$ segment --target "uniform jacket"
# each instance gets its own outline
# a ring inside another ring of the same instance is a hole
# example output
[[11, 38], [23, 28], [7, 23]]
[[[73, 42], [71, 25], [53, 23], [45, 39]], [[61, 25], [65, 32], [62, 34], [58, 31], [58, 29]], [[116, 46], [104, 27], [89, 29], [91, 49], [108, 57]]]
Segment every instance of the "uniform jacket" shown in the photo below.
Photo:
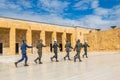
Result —
[[26, 54], [27, 47], [28, 48], [32, 48], [32, 46], [29, 46], [25, 43], [24, 42], [21, 46], [21, 50], [22, 54]]
[[89, 46], [86, 42], [83, 44], [84, 50], [87, 50], [87, 46], [88, 48]]
[[58, 53], [57, 52], [58, 47], [59, 47], [57, 43], [54, 43], [52, 47], [54, 48], [54, 53]]
[[83, 47], [82, 43], [78, 43], [76, 44], [74, 49], [78, 52], [80, 52], [81, 48]]
[[38, 43], [36, 47], [38, 50], [38, 52], [42, 52], [42, 47], [46, 47], [41, 43]]
[[65, 48], [66, 48], [66, 52], [69, 52], [71, 49], [72, 48], [70, 43], [66, 43]]

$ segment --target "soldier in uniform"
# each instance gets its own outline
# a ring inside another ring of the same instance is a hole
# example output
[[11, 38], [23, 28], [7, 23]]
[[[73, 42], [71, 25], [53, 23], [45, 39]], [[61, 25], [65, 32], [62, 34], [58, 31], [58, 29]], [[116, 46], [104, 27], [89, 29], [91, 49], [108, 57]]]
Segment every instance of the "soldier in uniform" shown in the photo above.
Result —
[[87, 47], [91, 47], [87, 44], [87, 41], [85, 41], [83, 45], [84, 50], [83, 59], [86, 54], [86, 58], [88, 58], [87, 53]]
[[53, 61], [53, 58], [55, 58], [57, 63], [58, 62], [59, 62], [57, 58], [58, 58], [58, 47], [59, 47], [56, 40], [55, 39], [53, 46], [52, 46], [54, 49], [54, 55], [55, 56], [51, 57], [51, 61]]
[[16, 62], [15, 63], [16, 68], [18, 63], [23, 61], [25, 58], [25, 65], [23, 66], [29, 66], [27, 63], [28, 58], [26, 54], [27, 47], [28, 48], [32, 48], [32, 46], [28, 46], [26, 43], [26, 39], [24, 39], [22, 40], [23, 44], [21, 46], [22, 58]]
[[39, 64], [42, 64], [41, 60], [42, 54], [42, 47], [46, 47], [47, 46], [43, 45], [41, 38], [39, 41], [38, 39], [38, 43], [36, 47], [38, 50], [38, 56], [34, 61], [37, 65], [37, 60], [39, 60]]
[[76, 50], [77, 53], [76, 54], [74, 57], [74, 62], [76, 62], [76, 59], [79, 59], [79, 62], [83, 62], [82, 61], [80, 58], [80, 54], [82, 46], [82, 42], [81, 44], [79, 38], [78, 41], [77, 41], [75, 46], [74, 51]]
[[67, 55], [66, 53], [66, 56], [64, 58], [65, 61], [67, 56], [69, 61], [70, 59], [71, 61], [69, 54], [71, 50], [72, 49], [73, 49], [71, 46], [70, 42], [67, 40], [65, 46]]

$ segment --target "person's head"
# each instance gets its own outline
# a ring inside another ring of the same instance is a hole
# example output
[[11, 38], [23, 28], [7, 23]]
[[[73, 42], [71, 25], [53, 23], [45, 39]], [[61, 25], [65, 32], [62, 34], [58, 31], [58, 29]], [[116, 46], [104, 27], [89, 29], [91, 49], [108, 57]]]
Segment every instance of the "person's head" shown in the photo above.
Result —
[[79, 38], [77, 42], [80, 43], [80, 39]]
[[87, 43], [86, 39], [84, 42], [85, 43]]
[[38, 42], [41, 43], [42, 43], [42, 39], [39, 39]]
[[70, 41], [66, 40], [66, 44], [67, 43]]
[[26, 39], [23, 39], [22, 42], [25, 43], [26, 43]]
[[57, 40], [54, 40], [54, 43], [57, 43]]

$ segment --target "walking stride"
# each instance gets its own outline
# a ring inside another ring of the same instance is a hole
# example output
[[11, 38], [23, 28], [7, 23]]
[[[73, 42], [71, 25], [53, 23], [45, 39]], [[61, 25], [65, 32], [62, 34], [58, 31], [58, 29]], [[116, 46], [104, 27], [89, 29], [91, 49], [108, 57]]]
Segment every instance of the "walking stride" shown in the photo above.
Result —
[[67, 56], [69, 61], [70, 59], [71, 61], [70, 57], [70, 53], [71, 49], [73, 49], [71, 46], [70, 42], [67, 40], [65, 46], [67, 55], [66, 53], [66, 56], [64, 58], [65, 61]]
[[17, 64], [21, 62], [25, 59], [25, 63], [24, 66], [29, 66], [27, 63], [28, 59], [27, 54], [26, 52], [27, 48], [32, 48], [32, 46], [28, 46], [26, 43], [26, 39], [24, 39], [22, 40], [23, 44], [21, 46], [22, 58], [16, 62], [15, 61], [15, 65], [17, 68]]
[[39, 64], [42, 64], [41, 60], [42, 56], [42, 47], [46, 47], [47, 46], [43, 45], [41, 38], [39, 41], [38, 39], [38, 43], [36, 47], [38, 50], [38, 56], [34, 61], [37, 65], [37, 60], [39, 60]]
[[87, 53], [87, 47], [90, 47], [86, 41], [85, 41], [83, 45], [84, 50], [83, 59], [85, 55], [87, 59], [88, 58]]
[[74, 57], [74, 62], [76, 62], [76, 59], [79, 59], [79, 62], [83, 62], [82, 61], [80, 58], [80, 54], [82, 46], [82, 42], [81, 44], [79, 39], [76, 43], [74, 50], [75, 51], [76, 49], [76, 55]]
[[53, 61], [53, 58], [55, 58], [57, 63], [58, 61], [59, 63], [58, 58], [58, 47], [59, 47], [56, 40], [55, 39], [53, 46], [52, 46], [54, 49], [54, 55], [55, 56], [51, 57], [51, 61]]

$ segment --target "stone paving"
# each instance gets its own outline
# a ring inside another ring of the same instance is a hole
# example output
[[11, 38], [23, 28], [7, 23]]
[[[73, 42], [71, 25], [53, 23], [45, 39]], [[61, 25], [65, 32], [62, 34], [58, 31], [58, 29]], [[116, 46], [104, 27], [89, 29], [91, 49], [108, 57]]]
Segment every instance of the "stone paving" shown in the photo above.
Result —
[[[59, 53], [59, 58], [60, 62], [52, 62], [51, 63], [50, 58], [53, 54], [54, 53], [49, 53], [43, 54], [42, 60], [43, 62], [43, 64], [36, 64], [32, 61], [37, 57], [37, 54], [32, 54], [28, 55], [29, 59], [28, 61], [29, 65], [28, 67], [24, 67], [24, 62], [20, 63], [17, 69], [14, 65], [14, 62], [21, 58], [21, 55], [13, 56], [0, 56], [0, 80], [120, 80], [120, 53], [118, 52], [95, 52], [93, 53], [87, 53], [89, 54], [89, 58], [82, 58], [82, 62], [73, 62], [73, 60], [72, 61], [64, 61], [63, 59], [64, 53]], [[74, 59], [73, 58], [74, 54], [71, 53], [70, 55], [72, 59]]]

